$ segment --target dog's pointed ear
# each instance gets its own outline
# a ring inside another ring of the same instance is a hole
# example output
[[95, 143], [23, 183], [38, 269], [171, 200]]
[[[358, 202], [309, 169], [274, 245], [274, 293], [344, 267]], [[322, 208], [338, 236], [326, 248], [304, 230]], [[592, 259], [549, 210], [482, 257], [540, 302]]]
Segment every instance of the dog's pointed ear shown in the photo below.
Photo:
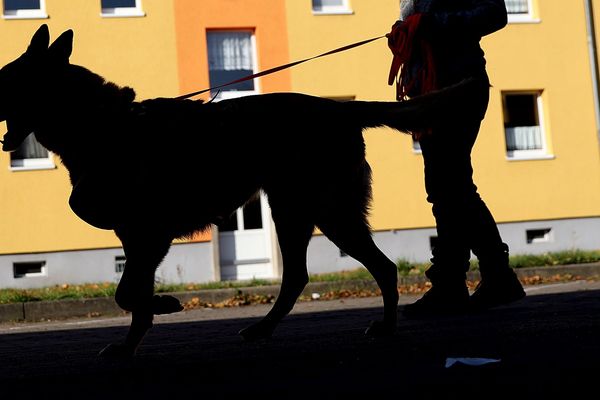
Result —
[[70, 57], [72, 52], [73, 44], [73, 31], [70, 29], [61, 34], [49, 47], [49, 56], [58, 61], [68, 63]]
[[28, 47], [26, 52], [29, 54], [36, 55], [43, 54], [48, 48], [50, 39], [49, 34], [48, 26], [46, 24], [42, 24], [34, 34]]

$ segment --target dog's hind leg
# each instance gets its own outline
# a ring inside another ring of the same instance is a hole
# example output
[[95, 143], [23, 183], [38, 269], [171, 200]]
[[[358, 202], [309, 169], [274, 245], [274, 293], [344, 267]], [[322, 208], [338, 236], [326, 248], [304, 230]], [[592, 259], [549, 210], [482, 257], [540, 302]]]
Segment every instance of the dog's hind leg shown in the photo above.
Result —
[[359, 211], [350, 211], [345, 207], [341, 206], [328, 213], [317, 222], [317, 227], [337, 246], [344, 252], [364, 265], [375, 279], [382, 293], [384, 308], [383, 321], [374, 321], [365, 333], [371, 336], [384, 336], [393, 334], [396, 330], [397, 318], [397, 306], [399, 298], [397, 286], [397, 267], [374, 243], [370, 230], [363, 213]]
[[278, 324], [293, 308], [296, 302], [309, 280], [307, 269], [306, 258], [307, 247], [314, 229], [314, 224], [305, 216], [299, 215], [298, 211], [286, 207], [283, 213], [271, 200], [272, 215], [275, 224], [282, 256], [283, 268], [281, 287], [279, 294], [271, 310], [261, 321], [238, 332], [245, 340], [250, 341], [269, 338]]
[[156, 269], [167, 253], [170, 247], [171, 240], [165, 238], [149, 237], [145, 235], [118, 233], [123, 245], [126, 257], [126, 265], [115, 296], [116, 303], [123, 309], [132, 312], [132, 321], [127, 335], [123, 343], [109, 345], [101, 351], [100, 355], [108, 357], [126, 357], [134, 355], [143, 338], [152, 325], [154, 314], [162, 314], [181, 311], [183, 308], [178, 300], [171, 296], [154, 296], [154, 282]]

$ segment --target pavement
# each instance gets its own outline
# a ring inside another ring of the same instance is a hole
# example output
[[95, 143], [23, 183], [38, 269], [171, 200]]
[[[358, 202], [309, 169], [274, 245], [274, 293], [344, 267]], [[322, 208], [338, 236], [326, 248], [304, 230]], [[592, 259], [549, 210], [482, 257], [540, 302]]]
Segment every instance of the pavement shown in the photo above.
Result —
[[[381, 297], [352, 298], [324, 301], [299, 302], [267, 342], [246, 343], [236, 333], [268, 312], [271, 304], [217, 309], [203, 308], [157, 317], [155, 326], [147, 336], [134, 359], [125, 361], [108, 361], [96, 356], [106, 344], [123, 339], [130, 321], [129, 315], [61, 319], [43, 322], [7, 322], [0, 324], [0, 385], [3, 395], [13, 393], [23, 399], [36, 398], [162, 398], [178, 396], [233, 398], [292, 399], [359, 398], [385, 395], [397, 398], [455, 398], [482, 397], [542, 398], [547, 396], [575, 398], [595, 393], [600, 372], [600, 282], [593, 273], [599, 266], [583, 267], [588, 275], [564, 282], [526, 286], [527, 297], [515, 303], [478, 314], [423, 320], [407, 320], [400, 315], [397, 334], [384, 340], [364, 337], [364, 330], [372, 320], [381, 317]], [[493, 361], [478, 367], [459, 363], [446, 367], [456, 359]], [[401, 295], [399, 309], [417, 299], [419, 295]]]

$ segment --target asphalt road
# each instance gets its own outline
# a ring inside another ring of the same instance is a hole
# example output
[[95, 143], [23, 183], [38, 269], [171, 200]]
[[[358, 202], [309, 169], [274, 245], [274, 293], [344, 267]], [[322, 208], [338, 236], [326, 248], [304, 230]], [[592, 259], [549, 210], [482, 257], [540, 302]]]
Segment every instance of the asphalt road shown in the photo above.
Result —
[[[542, 398], [546, 396], [572, 398], [585, 393], [597, 396], [600, 373], [600, 282], [575, 281], [570, 283], [527, 287], [528, 296], [520, 302], [476, 315], [416, 321], [400, 318], [397, 335], [384, 339], [369, 339], [362, 334], [370, 321], [381, 316], [381, 298], [301, 302], [278, 328], [270, 341], [245, 344], [236, 332], [266, 313], [270, 305], [220, 309], [200, 309], [157, 318], [156, 325], [146, 338], [134, 360], [121, 362], [100, 359], [95, 354], [108, 343], [120, 340], [126, 332], [130, 318], [83, 319], [40, 323], [0, 324], [0, 391], [2, 398], [90, 399], [95, 398], [204, 398], [217, 395], [221, 398], [335, 399], [380, 396], [395, 398], [507, 398]], [[456, 365], [446, 368], [447, 359], [463, 357], [493, 359], [499, 361], [481, 366]], [[401, 296], [402, 305], [414, 301], [417, 297]]]

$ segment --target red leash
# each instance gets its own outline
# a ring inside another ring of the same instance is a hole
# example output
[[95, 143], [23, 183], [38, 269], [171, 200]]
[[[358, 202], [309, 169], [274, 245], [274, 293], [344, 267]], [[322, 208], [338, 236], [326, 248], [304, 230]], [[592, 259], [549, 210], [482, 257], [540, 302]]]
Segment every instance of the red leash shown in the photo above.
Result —
[[382, 38], [387, 37], [387, 34], [361, 41], [335, 49], [318, 55], [276, 67], [240, 78], [236, 80], [223, 84], [198, 91], [178, 96], [174, 99], [186, 99], [210, 91], [227, 86], [242, 82], [280, 71], [297, 65], [308, 61], [329, 55], [345, 51], [357, 47], [361, 46]]
[[[398, 101], [406, 100], [413, 91], [422, 94], [430, 92], [436, 88], [435, 64], [432, 50], [428, 41], [422, 34], [422, 26], [425, 19], [424, 14], [413, 14], [404, 21], [395, 23], [388, 35], [388, 46], [393, 54], [393, 58], [388, 78], [388, 85], [396, 84], [396, 96]], [[418, 70], [413, 70], [415, 65], [418, 66]]]

